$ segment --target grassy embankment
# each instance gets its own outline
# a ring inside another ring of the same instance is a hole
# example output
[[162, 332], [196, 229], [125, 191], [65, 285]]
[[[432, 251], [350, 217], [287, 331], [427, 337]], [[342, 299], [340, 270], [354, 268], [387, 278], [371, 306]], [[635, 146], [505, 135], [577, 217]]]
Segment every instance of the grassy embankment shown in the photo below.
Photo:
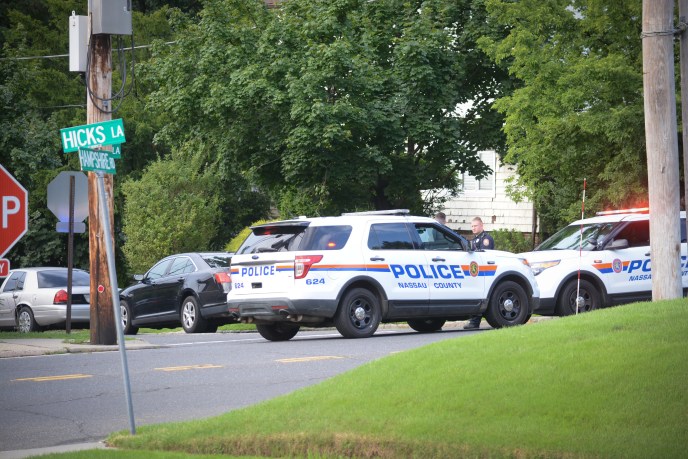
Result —
[[[688, 442], [688, 299], [653, 303], [639, 303], [551, 321], [448, 340], [374, 361], [324, 382], [263, 403], [206, 420], [139, 427], [135, 437], [125, 431], [111, 435], [108, 442], [121, 450], [69, 453], [68, 457], [183, 457], [194, 454], [318, 457], [405, 457], [440, 458], [454, 457], [669, 458], [686, 457]], [[227, 387], [239, 393], [242, 387]]]

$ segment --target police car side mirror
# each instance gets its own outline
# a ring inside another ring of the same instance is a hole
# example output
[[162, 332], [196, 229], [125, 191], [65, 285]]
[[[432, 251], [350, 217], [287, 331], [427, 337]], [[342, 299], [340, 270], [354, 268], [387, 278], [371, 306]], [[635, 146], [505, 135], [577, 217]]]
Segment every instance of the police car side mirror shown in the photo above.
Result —
[[605, 247], [605, 249], [610, 250], [620, 249], [624, 249], [629, 247], [629, 244], [627, 239], [614, 239], [610, 244]]

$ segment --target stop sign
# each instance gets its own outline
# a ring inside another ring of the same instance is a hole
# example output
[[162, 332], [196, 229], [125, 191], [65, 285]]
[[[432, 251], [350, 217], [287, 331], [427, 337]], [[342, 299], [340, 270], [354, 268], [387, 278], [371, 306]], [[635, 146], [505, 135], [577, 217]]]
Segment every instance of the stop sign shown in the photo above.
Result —
[[0, 258], [26, 233], [28, 226], [28, 193], [20, 183], [0, 164]]

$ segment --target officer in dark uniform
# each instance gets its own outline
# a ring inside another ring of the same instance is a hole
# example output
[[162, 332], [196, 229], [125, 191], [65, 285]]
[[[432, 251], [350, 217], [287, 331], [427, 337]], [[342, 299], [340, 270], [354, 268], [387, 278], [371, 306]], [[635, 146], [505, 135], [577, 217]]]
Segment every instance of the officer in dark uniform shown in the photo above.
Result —
[[483, 225], [482, 219], [480, 217], [476, 217], [472, 220], [471, 227], [472, 231], [474, 235], [474, 239], [471, 241], [472, 249], [477, 250], [494, 249], [494, 241], [492, 237], [489, 233], [484, 230]]
[[[491, 235], [484, 230], [482, 218], [476, 216], [471, 223], [471, 229], [474, 237], [471, 241], [471, 246], [473, 250], [479, 250], [494, 249], [495, 244]], [[475, 315], [470, 318], [467, 324], [464, 325], [464, 329], [475, 329], [479, 328], [482, 317], [481, 315]]]

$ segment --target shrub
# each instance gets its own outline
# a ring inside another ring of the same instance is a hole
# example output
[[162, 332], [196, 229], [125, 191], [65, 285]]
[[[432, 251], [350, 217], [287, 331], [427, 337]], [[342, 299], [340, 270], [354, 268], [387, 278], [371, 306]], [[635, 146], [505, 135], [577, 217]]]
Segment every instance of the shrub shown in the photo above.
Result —
[[510, 230], [498, 229], [490, 232], [490, 234], [493, 238], [495, 242], [495, 249], [517, 253], [530, 251], [533, 249], [531, 240], [527, 238], [527, 236], [522, 233], [512, 229]]

